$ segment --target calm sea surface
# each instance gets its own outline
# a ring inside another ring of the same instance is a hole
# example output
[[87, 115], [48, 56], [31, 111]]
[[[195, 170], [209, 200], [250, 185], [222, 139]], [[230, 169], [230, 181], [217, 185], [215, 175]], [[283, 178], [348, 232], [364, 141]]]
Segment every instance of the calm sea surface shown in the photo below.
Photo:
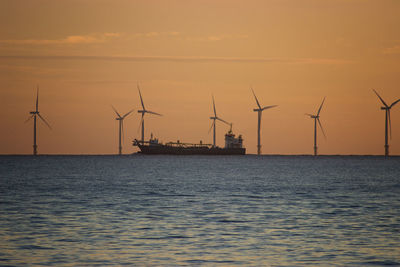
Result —
[[70, 266], [115, 265], [157, 266], [194, 265], [294, 266], [315, 265], [335, 266], [400, 265], [400, 157], [385, 159], [381, 157], [354, 157], [261, 156], [154, 156], [133, 155], [129, 156], [0, 156], [0, 266], [39, 265]]

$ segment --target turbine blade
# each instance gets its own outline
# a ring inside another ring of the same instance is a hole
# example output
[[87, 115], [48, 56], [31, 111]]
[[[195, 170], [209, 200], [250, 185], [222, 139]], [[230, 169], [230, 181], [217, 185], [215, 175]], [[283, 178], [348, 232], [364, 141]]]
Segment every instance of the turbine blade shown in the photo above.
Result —
[[306, 116], [310, 116], [312, 118], [314, 115], [307, 113], [305, 113]]
[[372, 89], [381, 101], [384, 105], [385, 107], [389, 107], [388, 106], [385, 102], [377, 92], [375, 89]]
[[324, 103], [326, 97], [325, 96], [318, 110], [317, 115], [318, 117], [319, 115], [321, 110]]
[[48, 129], [52, 129], [52, 128], [48, 122], [39, 114], [41, 113], [39, 113], [37, 114], [42, 121], [50, 128]]
[[39, 88], [37, 85], [37, 91], [36, 106], [36, 112], [38, 112], [38, 106], [39, 92]]
[[209, 127], [208, 135], [210, 133], [212, 128], [214, 127], [215, 121], [214, 119], [213, 121], [210, 128]]
[[122, 120], [123, 119], [128, 116], [128, 115], [134, 111], [134, 109], [133, 109], [127, 113], [126, 114], [122, 116]]
[[319, 118], [317, 118], [318, 123], [321, 129], [325, 139], [326, 139], [326, 136], [323, 128]]
[[261, 109], [264, 110], [272, 108], [277, 107], [277, 105], [273, 105], [269, 106], [266, 106]]
[[389, 108], [391, 108], [395, 105], [400, 101], [400, 99], [398, 99], [398, 100], [392, 103]]
[[145, 110], [145, 109], [142, 97], [139, 85], [138, 83], [137, 86], [139, 92], [141, 103], [143, 110]]
[[148, 113], [160, 116], [164, 116], [163, 115], [155, 112], [145, 110], [147, 111], [144, 112]]
[[24, 123], [26, 123], [32, 119], [35, 115], [31, 115], [27, 120], [26, 119]]
[[258, 105], [259, 109], [262, 109], [260, 104], [254, 92], [253, 88], [251, 88], [252, 91], [256, 101], [257, 105]]
[[214, 97], [212, 94], [213, 106], [214, 115], [216, 118], [216, 111]]
[[218, 117], [215, 118], [220, 121], [225, 123], [225, 124], [229, 125], [231, 124], [222, 119]]
[[117, 114], [118, 117], [121, 118], [121, 116], [114, 107], [114, 106], [111, 105], [111, 106], [116, 114]]

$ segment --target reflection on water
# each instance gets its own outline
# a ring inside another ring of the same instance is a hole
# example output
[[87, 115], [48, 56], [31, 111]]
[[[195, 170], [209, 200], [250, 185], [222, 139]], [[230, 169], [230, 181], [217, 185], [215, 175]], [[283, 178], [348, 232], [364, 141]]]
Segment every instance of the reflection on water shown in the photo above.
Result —
[[194, 156], [135, 156], [43, 156], [35, 158], [28, 156], [0, 156], [0, 265], [91, 265], [122, 264], [145, 265], [289, 265], [400, 265], [400, 158], [385, 159], [380, 157], [322, 157], [317, 159], [303, 156], [283, 157], [264, 156], [220, 157]]

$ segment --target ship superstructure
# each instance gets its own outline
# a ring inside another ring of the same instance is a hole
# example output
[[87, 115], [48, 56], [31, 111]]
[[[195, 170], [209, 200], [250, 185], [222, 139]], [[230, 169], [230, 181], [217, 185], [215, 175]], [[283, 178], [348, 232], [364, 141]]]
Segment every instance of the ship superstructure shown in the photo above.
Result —
[[225, 149], [230, 148], [242, 148], [243, 146], [243, 142], [242, 135], [240, 135], [236, 138], [231, 129], [228, 133], [225, 134]]

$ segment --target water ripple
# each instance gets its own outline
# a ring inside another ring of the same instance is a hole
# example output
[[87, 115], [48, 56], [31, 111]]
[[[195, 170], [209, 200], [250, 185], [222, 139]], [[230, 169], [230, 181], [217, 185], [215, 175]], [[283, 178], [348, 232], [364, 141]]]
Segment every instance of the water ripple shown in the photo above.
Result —
[[73, 265], [84, 266], [91, 265], [185, 266], [189, 265], [224, 266], [242, 265], [249, 266], [302, 266], [306, 265], [339, 266], [400, 266], [400, 158], [366, 157], [281, 157], [277, 156], [263, 157], [250, 156], [240, 157], [156, 156], [152, 157], [132, 156], [123, 157], [109, 156], [68, 156], [18, 157], [0, 156], [0, 265], [10, 266], [31, 265]]

